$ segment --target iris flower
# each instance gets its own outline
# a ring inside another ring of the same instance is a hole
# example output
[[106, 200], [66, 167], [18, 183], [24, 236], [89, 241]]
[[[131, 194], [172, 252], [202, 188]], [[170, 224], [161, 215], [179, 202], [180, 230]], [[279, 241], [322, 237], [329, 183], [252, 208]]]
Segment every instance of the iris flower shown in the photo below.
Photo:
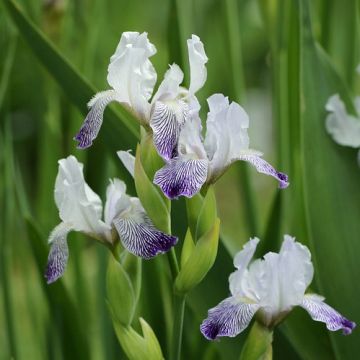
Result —
[[88, 104], [90, 110], [79, 132], [75, 137], [78, 142], [78, 148], [88, 148], [97, 136], [103, 121], [103, 114], [106, 107], [110, 102], [116, 101], [126, 106], [139, 120], [144, 127], [152, 129], [154, 143], [160, 155], [166, 159], [170, 159], [173, 155], [181, 127], [185, 122], [189, 113], [200, 110], [195, 94], [205, 83], [207, 73], [205, 65], [208, 59], [205, 53], [203, 44], [195, 34], [187, 41], [190, 67], [190, 87], [186, 89], [180, 86], [183, 80], [183, 73], [177, 64], [170, 65], [156, 93], [152, 96], [157, 77], [155, 70], [149, 58], [156, 53], [156, 47], [147, 39], [147, 33], [129, 32], [124, 32], [115, 52], [110, 59], [107, 80], [112, 89], [97, 93]]
[[271, 328], [280, 322], [295, 306], [299, 306], [307, 311], [313, 320], [325, 323], [328, 330], [335, 331], [341, 329], [345, 335], [350, 334], [355, 327], [355, 323], [348, 320], [324, 302], [324, 298], [316, 294], [305, 294], [306, 289], [311, 283], [314, 271], [311, 259], [311, 255], [307, 247], [296, 242], [294, 238], [285, 235], [283, 244], [279, 253], [268, 252], [263, 258], [251, 262], [259, 240], [255, 238], [250, 240], [234, 258], [234, 265], [237, 269], [229, 278], [231, 296], [221, 302], [215, 307], [209, 310], [207, 319], [203, 321], [200, 328], [203, 335], [210, 340], [225, 336], [234, 337], [247, 328], [254, 315], [266, 326]]
[[169, 159], [164, 167], [157, 171], [154, 178], [154, 183], [160, 187], [165, 195], [171, 199], [181, 196], [191, 197], [198, 192], [205, 183], [209, 184], [215, 182], [234, 161], [241, 160], [246, 161], [253, 165], [258, 172], [272, 176], [278, 180], [280, 188], [285, 188], [289, 185], [287, 175], [277, 171], [261, 157], [263, 155], [258, 151], [249, 149], [249, 139], [248, 135], [249, 117], [243, 108], [233, 101], [230, 105], [228, 98], [221, 94], [215, 94], [208, 98], [209, 111], [207, 117], [207, 126], [205, 138], [203, 141], [201, 121], [197, 112], [193, 112], [182, 127], [179, 137], [176, 154], [173, 158]]
[[127, 196], [125, 183], [117, 179], [111, 180], [106, 193], [107, 198], [104, 211], [104, 220], [102, 220], [102, 203], [100, 198], [85, 182], [83, 174], [83, 164], [79, 163], [74, 156], [59, 160], [59, 169], [55, 185], [55, 200], [62, 222], [54, 228], [49, 238], [50, 249], [45, 277], [48, 283], [52, 283], [62, 276], [66, 267], [69, 253], [67, 241], [68, 232], [75, 231], [82, 232], [112, 248], [119, 238], [123, 246], [130, 252], [143, 258], [148, 259], [167, 251], [176, 244], [177, 238], [162, 232], [156, 229], [145, 212], [138, 198]]
[[[330, 97], [326, 105], [326, 109], [329, 113], [326, 119], [326, 128], [328, 132], [332, 137], [334, 141], [341, 145], [356, 148], [360, 148], [360, 97], [355, 97], [355, 106], [358, 117], [348, 114], [344, 104], [340, 98], [341, 97], [337, 94]], [[360, 150], [358, 153], [358, 162], [360, 167]]]

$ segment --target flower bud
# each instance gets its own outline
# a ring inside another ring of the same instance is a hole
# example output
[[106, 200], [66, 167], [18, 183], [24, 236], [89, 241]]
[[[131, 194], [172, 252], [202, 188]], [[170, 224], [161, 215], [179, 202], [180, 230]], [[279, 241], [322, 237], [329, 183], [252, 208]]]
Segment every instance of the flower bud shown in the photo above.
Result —
[[143, 336], [139, 334], [130, 326], [123, 326], [121, 323], [114, 321], [114, 326], [116, 334], [122, 348], [129, 360], [141, 360], [145, 359], [152, 360], [160, 360], [164, 359], [158, 340], [152, 329], [149, 325], [144, 319], [140, 318], [140, 322], [142, 330]]
[[273, 334], [271, 330], [259, 323], [260, 322], [255, 321], [249, 333], [244, 345], [240, 356], [240, 360], [259, 360], [257, 359], [272, 360], [272, 348]]
[[[137, 302], [139, 291], [139, 279], [141, 275], [141, 262], [136, 257], [132, 256], [127, 261], [126, 265], [131, 274], [131, 277], [125, 269], [123, 265], [118, 262], [114, 257], [110, 258], [108, 267], [106, 283], [107, 289], [107, 296], [108, 304], [115, 319], [123, 325], [127, 326], [131, 324], [134, 314]], [[130, 254], [126, 254], [127, 257], [131, 255]]]
[[190, 231], [187, 235], [188, 238], [184, 245], [182, 257], [182, 267], [175, 281], [175, 290], [179, 293], [185, 294], [199, 283], [206, 275], [213, 265], [216, 258], [218, 246], [219, 234], [220, 220], [218, 217], [213, 224], [212, 228], [201, 237], [197, 242], [189, 257], [188, 250], [191, 246], [189, 243]]
[[144, 169], [142, 163], [140, 146], [138, 145], [136, 153], [134, 176], [137, 194], [146, 212], [156, 227], [163, 232], [170, 233], [170, 202], [159, 191], [149, 178]]

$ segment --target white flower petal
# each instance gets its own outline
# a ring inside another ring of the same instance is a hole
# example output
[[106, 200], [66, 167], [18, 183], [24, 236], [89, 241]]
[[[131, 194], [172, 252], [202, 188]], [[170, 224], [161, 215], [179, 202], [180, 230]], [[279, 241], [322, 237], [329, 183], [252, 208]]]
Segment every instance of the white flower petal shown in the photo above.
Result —
[[107, 79], [109, 84], [116, 91], [120, 102], [127, 103], [141, 119], [145, 120], [148, 116], [150, 110], [150, 106], [148, 102], [152, 94], [154, 86], [156, 82], [156, 73], [153, 66], [150, 61], [149, 58], [157, 52], [154, 45], [150, 43], [145, 32], [141, 34], [137, 32], [124, 32], [121, 37], [120, 41], [114, 54], [112, 55], [108, 69], [108, 75]]
[[135, 158], [130, 152], [130, 150], [126, 151], [118, 151], [117, 154], [119, 157], [121, 161], [127, 170], [131, 175], [134, 179], [135, 163]]
[[109, 90], [107, 91], [99, 92], [92, 98], [88, 104], [90, 109], [88, 114], [85, 119], [78, 133], [74, 138], [78, 143], [77, 148], [82, 149], [88, 148], [92, 145], [93, 141], [97, 136], [100, 130], [103, 120], [103, 116], [106, 106], [111, 102], [117, 100], [117, 93], [113, 90]]
[[186, 121], [188, 114], [188, 106], [184, 101], [180, 100], [174, 101], [165, 101], [167, 102], [158, 101], [154, 104], [150, 121], [150, 126], [153, 131], [153, 141], [158, 153], [166, 160], [169, 160], [176, 155], [177, 146], [180, 132], [182, 126]]
[[131, 206], [127, 211], [122, 213], [113, 220], [114, 225], [119, 235], [121, 241], [123, 245], [127, 250], [135, 255], [145, 259], [149, 259], [159, 254], [169, 251], [171, 247], [177, 243], [177, 237], [164, 233], [155, 228], [151, 221], [146, 214], [138, 198], [131, 198]]
[[325, 323], [328, 330], [332, 331], [336, 331], [342, 329], [344, 335], [351, 334], [352, 330], [355, 328], [356, 324], [349, 320], [344, 317], [334, 309], [328, 305], [324, 302], [324, 298], [318, 295], [314, 294], [308, 294], [304, 296], [302, 303], [299, 305], [306, 310], [312, 318], [313, 320], [318, 321]]
[[198, 90], [202, 88], [206, 80], [207, 76], [207, 71], [205, 65], [207, 63], [208, 59], [205, 52], [203, 44], [198, 36], [192, 35], [191, 39], [187, 40], [189, 60], [190, 66], [190, 85], [189, 90], [190, 94], [195, 94]]
[[243, 249], [236, 254], [234, 258], [234, 265], [238, 270], [232, 273], [229, 277], [229, 282], [231, 294], [234, 296], [238, 294], [241, 289], [241, 281], [244, 274], [256, 250], [257, 244], [261, 241], [257, 238], [253, 238], [243, 246]]
[[360, 147], [360, 119], [357, 118], [347, 113], [344, 103], [341, 100], [338, 94], [337, 94], [330, 97], [326, 105], [326, 109], [329, 113], [326, 119], [326, 128], [328, 132], [337, 143], [344, 146], [356, 147]]
[[241, 106], [234, 102], [229, 104], [228, 98], [221, 94], [215, 94], [208, 98], [209, 110], [207, 121], [207, 130], [204, 145], [210, 161], [210, 177], [214, 180], [234, 161], [238, 158], [241, 153], [248, 149], [249, 145], [249, 139], [247, 131], [249, 124], [249, 118], [245, 111]]
[[69, 253], [67, 241], [67, 236], [70, 231], [73, 230], [70, 225], [62, 222], [54, 228], [49, 237], [49, 243], [51, 247], [49, 252], [47, 265], [45, 275], [48, 284], [55, 282], [58, 279], [64, 274], [68, 260]]
[[165, 74], [164, 78], [152, 100], [152, 104], [159, 100], [163, 101], [169, 99], [173, 100], [177, 98], [180, 92], [180, 85], [183, 81], [184, 76], [182, 71], [177, 64], [172, 64]]
[[85, 182], [83, 175], [83, 164], [79, 163], [75, 157], [71, 155], [68, 158], [59, 160], [59, 169], [55, 184], [55, 201], [59, 210], [59, 217], [66, 223], [71, 224], [76, 231], [82, 231], [93, 235], [93, 236], [101, 238], [109, 228], [105, 223], [101, 221], [102, 211], [102, 203], [98, 195], [90, 189], [90, 188]]
[[124, 182], [120, 180], [115, 178], [114, 180], [110, 180], [110, 183], [107, 188], [106, 195], [107, 200], [105, 204], [104, 215], [105, 223], [111, 226], [113, 219], [131, 206], [130, 197], [126, 193], [126, 186]]
[[208, 311], [208, 317], [202, 322], [200, 329], [203, 335], [209, 340], [214, 340], [222, 336], [234, 337], [246, 329], [255, 314], [259, 308], [259, 304], [252, 304], [240, 302], [234, 297], [229, 297], [221, 302], [215, 307]]

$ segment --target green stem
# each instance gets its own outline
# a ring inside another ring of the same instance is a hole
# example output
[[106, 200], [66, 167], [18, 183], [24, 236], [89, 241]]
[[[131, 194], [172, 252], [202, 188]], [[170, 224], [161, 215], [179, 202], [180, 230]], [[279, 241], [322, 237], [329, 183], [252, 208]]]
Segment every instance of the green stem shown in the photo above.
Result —
[[181, 356], [182, 337], [183, 331], [183, 327], [185, 307], [185, 295], [175, 295], [174, 300], [174, 307], [175, 315], [173, 329], [172, 345], [172, 349], [170, 359], [173, 360], [180, 360]]
[[169, 264], [173, 280], [175, 281], [175, 279], [179, 272], [179, 267], [176, 255], [175, 249], [172, 247], [170, 251], [168, 252], [167, 253]]

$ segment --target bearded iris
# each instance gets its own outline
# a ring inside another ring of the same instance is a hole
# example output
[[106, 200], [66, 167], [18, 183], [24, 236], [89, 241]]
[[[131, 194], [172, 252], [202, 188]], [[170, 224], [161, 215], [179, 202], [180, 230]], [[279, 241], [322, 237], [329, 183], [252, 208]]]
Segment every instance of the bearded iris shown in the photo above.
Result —
[[121, 243], [129, 252], [146, 259], [152, 258], [158, 254], [168, 251], [177, 241], [176, 237], [166, 234], [156, 229], [146, 214], [138, 198], [127, 196], [126, 191], [126, 186], [120, 179], [111, 180], [106, 192], [107, 198], [104, 211], [104, 220], [102, 220], [102, 203], [100, 198], [85, 182], [83, 174], [83, 166], [73, 155], [59, 161], [59, 169], [55, 185], [55, 201], [59, 211], [59, 215], [62, 221], [51, 233], [49, 239], [50, 249], [45, 277], [50, 284], [63, 275], [67, 264], [69, 254], [67, 240], [68, 233], [72, 231], [82, 232], [110, 247], [114, 246], [120, 238]]
[[166, 73], [162, 82], [150, 101], [153, 92], [157, 77], [155, 70], [149, 58], [156, 53], [156, 47], [147, 39], [147, 33], [125, 32], [122, 36], [115, 52], [110, 59], [107, 80], [112, 89], [98, 93], [88, 104], [90, 110], [79, 132], [75, 137], [78, 142], [78, 148], [88, 148], [97, 136], [103, 121], [103, 114], [106, 107], [109, 103], [115, 101], [123, 104], [134, 114], [145, 128], [152, 129], [154, 143], [160, 155], [166, 159], [171, 159], [176, 145], [181, 127], [186, 121], [188, 115], [199, 110], [199, 106], [195, 94], [204, 84], [206, 79], [206, 70], [205, 66], [207, 59], [202, 42], [195, 34], [187, 42], [189, 55], [190, 73], [190, 84], [189, 89], [182, 87], [183, 73], [177, 64], [172, 64]]
[[287, 175], [277, 171], [262, 158], [261, 152], [249, 148], [249, 139], [247, 131], [249, 126], [249, 117], [243, 108], [233, 101], [230, 105], [228, 98], [221, 94], [215, 94], [208, 98], [209, 111], [207, 117], [207, 126], [205, 138], [203, 141], [201, 121], [197, 112], [193, 112], [181, 129], [175, 155], [167, 161], [166, 165], [155, 174], [154, 181], [162, 190], [166, 196], [171, 199], [181, 196], [191, 197], [198, 192], [205, 183], [210, 184], [215, 182], [234, 161], [241, 160], [249, 162], [261, 173], [272, 176], [278, 180], [280, 188], [285, 188], [289, 185]]
[[342, 329], [344, 334], [350, 334], [355, 327], [355, 323], [348, 320], [324, 302], [324, 298], [316, 294], [304, 294], [312, 280], [314, 271], [310, 252], [307, 247], [296, 242], [294, 238], [285, 235], [283, 244], [279, 253], [268, 252], [263, 258], [251, 262], [259, 240], [255, 238], [249, 241], [239, 253], [234, 257], [234, 265], [237, 269], [229, 278], [231, 296], [221, 302], [215, 307], [209, 310], [208, 316], [201, 325], [201, 332], [207, 339], [212, 340], [224, 336], [234, 337], [246, 329], [255, 314], [258, 320], [266, 326], [272, 328], [282, 320], [295, 306], [299, 306], [307, 311], [313, 320], [323, 322], [329, 330], [334, 331]]

